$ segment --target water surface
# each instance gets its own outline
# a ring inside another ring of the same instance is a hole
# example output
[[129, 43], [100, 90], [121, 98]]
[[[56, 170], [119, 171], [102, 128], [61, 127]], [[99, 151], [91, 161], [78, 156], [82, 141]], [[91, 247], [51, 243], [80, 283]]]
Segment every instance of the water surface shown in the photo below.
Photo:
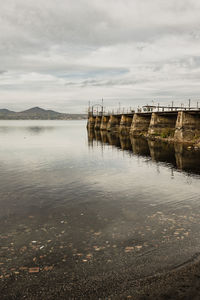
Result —
[[172, 145], [132, 138], [131, 139], [106, 133], [92, 132], [87, 133], [85, 121], [0, 121], [0, 203], [1, 259], [0, 264], [1, 278], [4, 280], [12, 275], [19, 276], [30, 273], [32, 267], [37, 267], [38, 274], [48, 273], [68, 282], [70, 293], [78, 282], [84, 285], [97, 279], [102, 282], [109, 280], [114, 276], [122, 279], [127, 287], [133, 280], [173, 269], [189, 261], [198, 256], [200, 247], [200, 152], [180, 145]]

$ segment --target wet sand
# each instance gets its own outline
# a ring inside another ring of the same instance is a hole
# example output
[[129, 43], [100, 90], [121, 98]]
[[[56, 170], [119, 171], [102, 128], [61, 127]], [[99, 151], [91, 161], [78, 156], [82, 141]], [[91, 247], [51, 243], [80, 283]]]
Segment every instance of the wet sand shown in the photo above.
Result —
[[[109, 239], [105, 230], [110, 223], [109, 214], [103, 211], [104, 220], [96, 212], [90, 213], [87, 205], [74, 208], [70, 206], [67, 210], [56, 208], [50, 215], [47, 208], [45, 216], [44, 211], [19, 216], [14, 214], [11, 218], [4, 218], [1, 227], [4, 231], [1, 237], [1, 255], [0, 268], [1, 272], [0, 285], [1, 299], [106, 299], [200, 299], [200, 271], [199, 254], [195, 255], [175, 268], [171, 265], [170, 270], [163, 270], [166, 261], [170, 261], [169, 250], [162, 253], [161, 245], [156, 244], [152, 247], [147, 246], [145, 242], [142, 246], [130, 246], [130, 240], [126, 237], [134, 238], [129, 230], [124, 241], [120, 235], [118, 241], [115, 235]], [[171, 235], [170, 239], [175, 245], [177, 242], [177, 236]], [[190, 243], [188, 234], [184, 243]], [[122, 223], [116, 232], [119, 234]], [[157, 263], [150, 264], [154, 258]], [[109, 211], [114, 213], [114, 207]], [[155, 216], [153, 207], [152, 215]], [[160, 274], [155, 270], [160, 269]], [[99, 205], [97, 210], [99, 213]], [[135, 229], [137, 225], [135, 221]], [[166, 248], [169, 242], [167, 241]]]
[[86, 299], [189, 299], [200, 299], [200, 263], [190, 264], [184, 267], [179, 268], [179, 270], [174, 270], [165, 274], [147, 278], [142, 280], [135, 281], [132, 277], [132, 271], [134, 274], [134, 269], [122, 270], [120, 274], [110, 273], [103, 276], [92, 276], [86, 273], [84, 278], [74, 278], [73, 282], [69, 281], [62, 268], [56, 271], [50, 270], [47, 271], [43, 270], [36, 274], [28, 274], [25, 272], [18, 275], [14, 274], [8, 278], [3, 280], [0, 291], [1, 293], [1, 299]]

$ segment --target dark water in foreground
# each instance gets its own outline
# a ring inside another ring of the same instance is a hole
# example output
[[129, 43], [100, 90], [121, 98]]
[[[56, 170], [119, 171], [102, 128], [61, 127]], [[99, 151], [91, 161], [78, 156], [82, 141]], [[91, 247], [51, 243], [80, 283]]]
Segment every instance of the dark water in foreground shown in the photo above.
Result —
[[34, 267], [34, 276], [43, 272], [57, 276], [64, 274], [70, 290], [78, 283], [94, 278], [101, 280], [109, 279], [111, 275], [129, 277], [136, 279], [174, 268], [198, 256], [200, 251], [200, 153], [179, 145], [175, 146], [141, 139], [128, 139], [94, 131], [87, 135], [86, 123], [82, 121], [1, 121], [0, 125], [0, 225], [1, 236], [0, 245], [0, 275], [2, 280], [8, 280], [13, 273], [16, 277], [26, 273], [31, 275]]

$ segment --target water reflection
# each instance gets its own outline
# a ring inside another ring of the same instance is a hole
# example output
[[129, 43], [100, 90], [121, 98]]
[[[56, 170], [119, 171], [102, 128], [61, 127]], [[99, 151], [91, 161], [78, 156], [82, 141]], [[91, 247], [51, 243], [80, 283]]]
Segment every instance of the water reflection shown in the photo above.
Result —
[[197, 174], [200, 174], [200, 150], [193, 149], [187, 145], [182, 144], [178, 143], [168, 143], [160, 141], [152, 140], [148, 140], [142, 137], [132, 137], [112, 133], [104, 131], [100, 132], [100, 131], [89, 130], [88, 133], [88, 142], [89, 146], [98, 145], [100, 141], [102, 145], [103, 144], [107, 144], [111, 146], [114, 146], [121, 150], [130, 152], [133, 155], [148, 157], [155, 162], [160, 162], [168, 164], [180, 170]]
[[[109, 293], [97, 295], [103, 299], [110, 293], [120, 294], [121, 286], [117, 284], [127, 278], [127, 285], [135, 280], [166, 270], [170, 270], [198, 254], [200, 245], [199, 233], [200, 227], [199, 176], [189, 173], [177, 172], [175, 167], [199, 173], [199, 152], [193, 152], [180, 145], [170, 145], [154, 142], [139, 138], [126, 138], [111, 133], [90, 131], [87, 136], [85, 121], [61, 121], [57, 122], [29, 121], [17, 122], [0, 122], [0, 221], [1, 255], [0, 274], [7, 283], [7, 292], [14, 286], [10, 278], [16, 275], [15, 286], [19, 291], [21, 281], [33, 286], [33, 274], [29, 273], [31, 268], [39, 268], [34, 284], [39, 290], [42, 281], [48, 283], [51, 278], [56, 279], [56, 283], [68, 283], [70, 288], [65, 298], [79, 299], [83, 289], [79, 290], [77, 283], [85, 281], [85, 291], [91, 292], [91, 286], [95, 290], [93, 296], [86, 294], [86, 299], [93, 299], [96, 291], [103, 292], [109, 281]], [[110, 290], [115, 282], [115, 289]], [[50, 285], [54, 288], [55, 282]]]
[[146, 157], [150, 156], [150, 153], [147, 140], [146, 139], [141, 137], [142, 138], [138, 138], [130, 137], [131, 140], [132, 150], [135, 155], [148, 156]]
[[174, 146], [173, 144], [165, 143], [156, 141], [148, 140], [149, 152], [150, 150], [150, 155], [153, 161], [160, 162], [164, 162], [169, 163], [176, 167], [175, 151]]
[[31, 127], [27, 127], [27, 131], [32, 134], [37, 135], [38, 135], [44, 132], [45, 131], [49, 131], [54, 130], [54, 127], [52, 126], [29, 126]]
[[[1, 122], [0, 130], [0, 134], [11, 134], [15, 131], [17, 132], [21, 132], [22, 130], [26, 131], [26, 132], [31, 134], [38, 135], [45, 132], [46, 131], [51, 131], [55, 129], [55, 127], [50, 125], [46, 126], [45, 125], [41, 126], [28, 126], [22, 127], [24, 126], [19, 126], [20, 124], [17, 126], [16, 127], [14, 122], [13, 126], [7, 126], [7, 124], [4, 126], [3, 127]], [[11, 123], [12, 125], [12, 122]]]

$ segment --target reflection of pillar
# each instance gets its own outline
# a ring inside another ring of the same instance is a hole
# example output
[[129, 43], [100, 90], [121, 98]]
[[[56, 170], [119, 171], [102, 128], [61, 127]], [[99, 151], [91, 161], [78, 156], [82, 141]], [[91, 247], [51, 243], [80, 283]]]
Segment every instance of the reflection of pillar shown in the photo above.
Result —
[[175, 144], [175, 150], [176, 164], [178, 169], [183, 169], [182, 155], [183, 151], [183, 144]]
[[119, 131], [122, 135], [129, 135], [132, 122], [133, 118], [133, 115], [127, 115], [123, 114], [121, 117]]
[[117, 132], [118, 132], [120, 123], [121, 115], [111, 115], [109, 119], [108, 125], [107, 128], [108, 131]]
[[95, 133], [93, 129], [88, 128], [87, 132], [88, 136], [88, 144], [89, 146], [93, 146], [93, 142], [95, 138]]
[[200, 150], [193, 150], [186, 145], [180, 143], [176, 143], [178, 144], [175, 144], [175, 153], [177, 168], [182, 170], [189, 171], [196, 173], [200, 173], [200, 168], [199, 170], [200, 162]]
[[148, 140], [148, 143], [151, 157], [153, 161], [164, 162], [170, 163], [176, 166], [176, 163], [174, 146], [173, 144], [159, 141], [156, 141]]
[[101, 141], [101, 135], [99, 130], [95, 130], [95, 137], [96, 141]]
[[113, 145], [117, 147], [120, 147], [120, 142], [119, 135], [116, 133], [114, 133], [108, 132], [107, 137], [108, 137], [108, 141], [109, 145]]
[[96, 118], [94, 128], [95, 130], [99, 130], [101, 125], [101, 121], [102, 117], [100, 116], [96, 116]]
[[150, 125], [151, 114], [144, 114], [135, 113], [133, 117], [131, 126], [130, 130], [130, 134], [134, 136], [146, 135], [148, 133], [149, 123]]
[[151, 117], [151, 121], [150, 121], [148, 133], [151, 135], [158, 135], [164, 138], [171, 137], [169, 136], [173, 137], [174, 136], [175, 126], [177, 118], [177, 112], [168, 113], [154, 112]]
[[189, 111], [185, 112], [186, 111], [180, 111], [182, 112], [178, 112], [178, 115], [176, 123], [175, 135], [174, 136], [175, 140], [179, 141], [190, 142], [194, 142], [200, 138], [200, 111], [196, 111], [196, 112]]
[[131, 143], [129, 136], [124, 136], [124, 135], [122, 136], [121, 134], [119, 135], [121, 148], [123, 150], [130, 150], [131, 152], [132, 148]]
[[132, 146], [132, 150], [135, 155], [148, 156], [150, 156], [150, 153], [148, 143], [146, 139], [141, 137], [135, 137], [131, 136], [130, 139]]
[[107, 131], [103, 131], [105, 130], [101, 131], [103, 130], [100, 131], [101, 137], [102, 144], [103, 143], [108, 143], [108, 140]]
[[107, 130], [107, 128], [110, 116], [102, 116], [100, 128], [102, 130]]

